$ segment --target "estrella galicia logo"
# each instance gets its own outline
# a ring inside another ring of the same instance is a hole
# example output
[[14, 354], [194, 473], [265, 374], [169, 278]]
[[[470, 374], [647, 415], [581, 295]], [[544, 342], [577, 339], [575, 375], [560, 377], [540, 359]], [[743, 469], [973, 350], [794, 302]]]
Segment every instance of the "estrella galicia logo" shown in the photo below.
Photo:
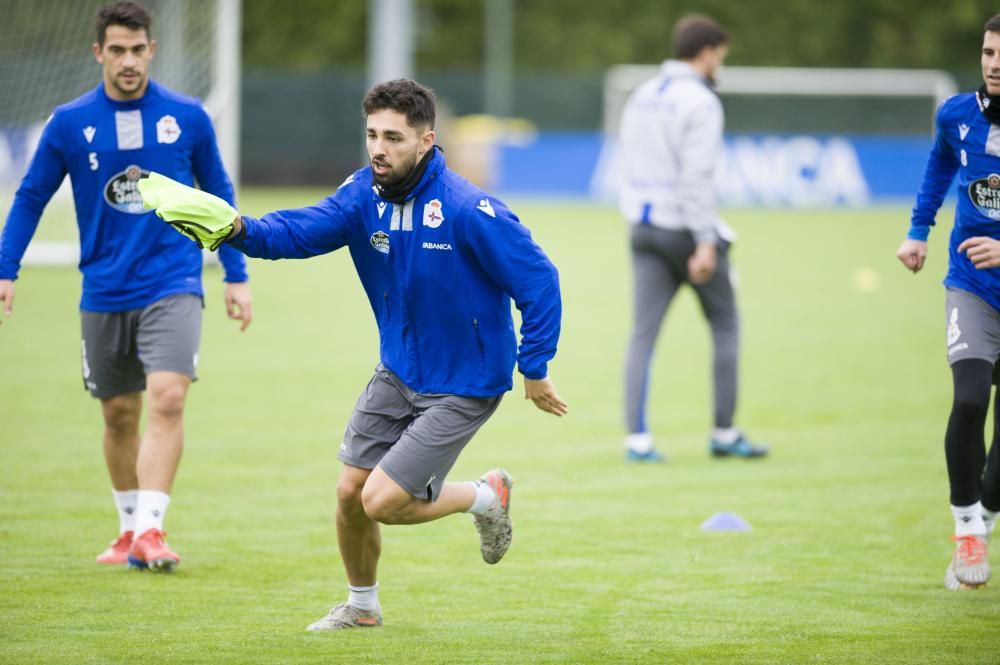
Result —
[[380, 230], [370, 236], [370, 240], [372, 247], [379, 252], [384, 254], [388, 254], [390, 250], [389, 240], [390, 238], [388, 234]]
[[104, 188], [104, 199], [113, 208], [121, 212], [133, 214], [144, 214], [149, 212], [143, 208], [142, 198], [137, 186], [138, 181], [149, 176], [149, 172], [137, 165], [130, 165], [123, 171], [114, 175], [107, 183]]
[[993, 220], [1000, 220], [1000, 175], [992, 173], [988, 176], [971, 182], [968, 189], [970, 200], [979, 212]]

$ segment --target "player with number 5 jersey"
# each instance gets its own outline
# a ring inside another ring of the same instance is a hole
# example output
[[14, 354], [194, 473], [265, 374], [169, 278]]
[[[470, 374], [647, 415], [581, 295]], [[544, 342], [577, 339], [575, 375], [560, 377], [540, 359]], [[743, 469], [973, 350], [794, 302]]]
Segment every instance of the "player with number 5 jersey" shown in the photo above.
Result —
[[[195, 379], [203, 309], [202, 256], [198, 247], [162, 223], [143, 207], [137, 184], [153, 170], [187, 184], [195, 184], [232, 204], [233, 186], [223, 166], [210, 119], [198, 100], [175, 93], [151, 80], [147, 72], [156, 50], [150, 13], [134, 2], [117, 2], [99, 9], [95, 22], [96, 41], [91, 48], [104, 76], [96, 88], [55, 110], [46, 125], [33, 158], [17, 192], [0, 239], [0, 301], [8, 318], [13, 312], [15, 285], [22, 259], [46, 205], [68, 174], [72, 185], [80, 241], [82, 361], [84, 387], [100, 401], [104, 423], [103, 447], [119, 518], [119, 534], [96, 562], [170, 571], [181, 558], [166, 545], [163, 522], [183, 445], [183, 411], [189, 385]], [[251, 299], [244, 256], [228, 246], [219, 253], [225, 272], [227, 313], [245, 329], [251, 320]], [[147, 425], [145, 433], [139, 433], [144, 391], [146, 395]]]

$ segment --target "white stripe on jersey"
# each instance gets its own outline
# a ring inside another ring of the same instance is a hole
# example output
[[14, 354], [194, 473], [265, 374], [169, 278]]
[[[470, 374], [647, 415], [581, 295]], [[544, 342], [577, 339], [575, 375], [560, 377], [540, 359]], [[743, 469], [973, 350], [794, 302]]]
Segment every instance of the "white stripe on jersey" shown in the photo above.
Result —
[[115, 117], [118, 149], [122, 150], [143, 149], [143, 131], [141, 110], [134, 110], [132, 111], [115, 111]]

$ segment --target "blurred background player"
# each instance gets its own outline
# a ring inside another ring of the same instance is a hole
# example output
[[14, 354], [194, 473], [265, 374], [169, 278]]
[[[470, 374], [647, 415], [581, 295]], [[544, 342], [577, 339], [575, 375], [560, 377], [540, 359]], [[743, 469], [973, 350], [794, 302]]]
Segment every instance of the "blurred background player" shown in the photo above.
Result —
[[922, 269], [927, 255], [927, 240], [936, 215], [957, 173], [957, 204], [953, 229], [950, 237], [948, 270], [944, 280], [947, 353], [952, 372], [954, 397], [945, 435], [945, 451], [950, 487], [950, 503], [955, 522], [956, 549], [944, 577], [949, 590], [984, 585], [991, 576], [986, 547], [1000, 507], [1000, 392], [994, 405], [994, 438], [987, 458], [985, 447], [985, 425], [1000, 352], [1000, 133], [1000, 14], [985, 23], [981, 54], [982, 86], [974, 93], [958, 94], [945, 101], [936, 113], [936, 137], [917, 198], [907, 236], [896, 253], [901, 263], [915, 273]]
[[[157, 47], [150, 34], [151, 15], [137, 3], [121, 2], [105, 6], [97, 13], [94, 56], [103, 69], [103, 80], [94, 90], [56, 109], [46, 126], [36, 152], [15, 197], [0, 240], [0, 300], [8, 317], [13, 312], [16, 279], [22, 258], [45, 207], [68, 173], [71, 179], [80, 238], [82, 357], [84, 385], [100, 401], [104, 422], [103, 447], [120, 521], [119, 535], [97, 559], [100, 564], [126, 564], [169, 572], [181, 560], [164, 541], [163, 522], [183, 446], [183, 412], [189, 384], [195, 379], [203, 309], [202, 260], [200, 249], [145, 211], [135, 183], [153, 169], [190, 185], [196, 180], [202, 188], [232, 202], [233, 186], [223, 167], [211, 121], [198, 101], [164, 88], [149, 78], [148, 68]], [[227, 313], [245, 329], [251, 320], [251, 298], [244, 257], [230, 247], [219, 253], [225, 272]], [[144, 390], [146, 394], [147, 424], [142, 436], [139, 430]]]
[[622, 116], [620, 137], [625, 174], [619, 205], [629, 225], [634, 289], [634, 317], [625, 366], [626, 457], [633, 461], [662, 461], [647, 426], [646, 414], [650, 368], [654, 346], [667, 309], [680, 286], [687, 282], [693, 287], [713, 332], [714, 424], [709, 445], [714, 456], [760, 457], [767, 454], [768, 448], [754, 444], [733, 423], [737, 397], [737, 375], [739, 356], [739, 324], [728, 254], [734, 235], [717, 214], [713, 178], [723, 147], [723, 108], [713, 88], [715, 74], [727, 56], [729, 37], [714, 19], [694, 14], [679, 20], [673, 31], [673, 59], [666, 61], [657, 76], [638, 87], [627, 100]]

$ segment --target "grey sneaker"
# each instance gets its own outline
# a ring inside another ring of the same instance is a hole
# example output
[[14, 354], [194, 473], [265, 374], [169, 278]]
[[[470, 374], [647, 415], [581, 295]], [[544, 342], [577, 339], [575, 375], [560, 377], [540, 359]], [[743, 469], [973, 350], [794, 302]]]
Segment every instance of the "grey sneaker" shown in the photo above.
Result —
[[488, 484], [496, 494], [494, 500], [483, 514], [472, 516], [480, 537], [482, 558], [489, 564], [494, 564], [500, 561], [508, 549], [512, 539], [512, 521], [509, 514], [513, 478], [504, 470], [499, 468], [488, 471], [481, 477], [479, 482]]
[[953, 591], [968, 590], [975, 589], [978, 587], [965, 584], [959, 581], [955, 574], [954, 565], [953, 563], [949, 563], [944, 576], [944, 585], [946, 589]]
[[958, 537], [953, 535], [952, 539], [958, 543], [949, 568], [953, 571], [958, 582], [973, 587], [984, 585], [988, 582], [991, 576], [990, 568], [987, 556], [987, 543], [983, 538], [973, 535]]
[[345, 602], [333, 607], [325, 617], [309, 625], [306, 630], [313, 631], [322, 631], [361, 627], [376, 627], [382, 625], [381, 606], [376, 606], [375, 610], [362, 610], [354, 607]]

